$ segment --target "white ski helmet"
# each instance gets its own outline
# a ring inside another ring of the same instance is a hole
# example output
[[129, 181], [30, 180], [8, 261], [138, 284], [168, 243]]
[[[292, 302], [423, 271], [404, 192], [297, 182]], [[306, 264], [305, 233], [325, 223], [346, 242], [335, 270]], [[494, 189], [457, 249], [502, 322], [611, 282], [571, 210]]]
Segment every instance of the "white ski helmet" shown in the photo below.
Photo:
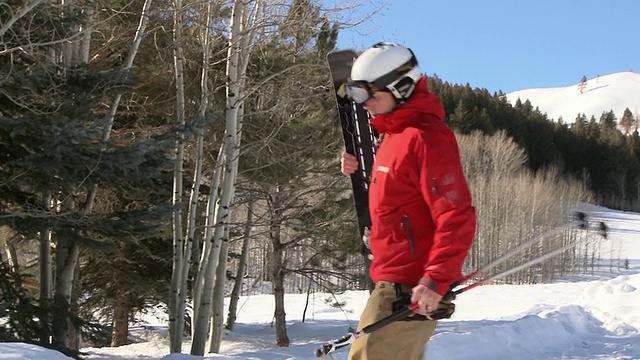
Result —
[[399, 103], [403, 103], [410, 98], [421, 75], [416, 57], [410, 49], [398, 44], [381, 42], [374, 45], [363, 53], [354, 61], [351, 71], [351, 78], [347, 85], [347, 93], [351, 99], [358, 103], [363, 103], [371, 97], [375, 91], [386, 90], [392, 93]]

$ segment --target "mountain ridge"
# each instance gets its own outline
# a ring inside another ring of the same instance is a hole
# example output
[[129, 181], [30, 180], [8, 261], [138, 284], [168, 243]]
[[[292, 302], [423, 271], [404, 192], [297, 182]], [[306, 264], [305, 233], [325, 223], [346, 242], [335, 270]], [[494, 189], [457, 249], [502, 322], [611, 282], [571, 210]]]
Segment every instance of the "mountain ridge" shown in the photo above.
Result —
[[588, 121], [593, 115], [598, 121], [602, 113], [613, 110], [618, 122], [623, 115], [626, 108], [630, 110], [636, 119], [640, 119], [640, 74], [630, 71], [600, 76], [587, 80], [581, 90], [580, 82], [575, 84], [563, 87], [525, 89], [506, 94], [507, 99], [513, 106], [519, 98], [523, 103], [528, 99], [533, 107], [538, 108], [540, 112], [545, 113], [550, 120], [558, 121], [561, 117], [564, 123], [573, 123], [579, 114], [585, 114]]

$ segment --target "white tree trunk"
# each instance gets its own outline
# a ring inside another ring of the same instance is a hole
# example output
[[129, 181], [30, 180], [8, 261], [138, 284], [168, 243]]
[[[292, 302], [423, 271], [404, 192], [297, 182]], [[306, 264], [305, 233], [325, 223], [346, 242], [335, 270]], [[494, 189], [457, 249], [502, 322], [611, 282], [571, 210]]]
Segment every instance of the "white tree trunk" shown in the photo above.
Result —
[[[202, 321], [203, 312], [207, 320], [211, 310], [210, 306], [211, 302], [212, 286], [215, 271], [220, 252], [219, 244], [214, 242], [214, 233], [217, 228], [217, 219], [220, 212], [220, 203], [217, 195], [221, 180], [226, 156], [225, 147], [225, 143], [222, 144], [216, 161], [217, 167], [212, 178], [212, 182], [207, 207], [207, 216], [205, 226], [205, 233], [203, 241], [203, 248], [202, 255], [194, 286], [192, 329], [192, 343], [191, 354], [195, 354], [199, 351], [204, 353], [205, 340], [207, 336], [208, 324]], [[199, 339], [197, 343], [200, 348], [194, 347], [195, 339]]]
[[[85, 63], [89, 62], [90, 51], [91, 47], [90, 46], [92, 35], [92, 31], [93, 29], [91, 25], [94, 22], [90, 21], [88, 25], [81, 29], [80, 28], [82, 35], [80, 41], [80, 45], [78, 50], [78, 54], [79, 58]], [[91, 2], [85, 7], [84, 11], [88, 19], [93, 19], [94, 11], [93, 6], [96, 6]]]
[[[246, 96], [246, 71], [249, 60], [259, 17], [264, 8], [263, 0], [254, 2], [252, 11], [248, 7], [244, 7], [241, 19], [243, 29], [248, 29], [239, 40], [240, 44], [235, 75], [237, 80], [234, 91], [237, 95], [235, 100], [237, 104], [236, 115], [237, 144], [233, 155], [228, 154], [227, 156], [234, 156], [233, 167], [234, 165], [233, 181], [230, 181], [229, 198], [228, 202], [224, 203], [227, 213], [235, 195], [235, 189], [234, 185], [237, 172], [242, 129], [242, 121], [244, 114], [244, 100]], [[209, 351], [219, 353], [224, 329], [223, 313], [224, 309], [224, 299], [229, 241], [228, 226], [225, 222], [225, 232], [220, 241], [220, 250], [213, 295], [212, 314], [209, 343]], [[228, 109], [232, 103], [227, 96]], [[227, 189], [223, 185], [223, 195]], [[230, 218], [230, 214], [226, 214], [227, 218]]]
[[[224, 236], [224, 226], [229, 220], [229, 208], [233, 200], [235, 179], [237, 175], [239, 155], [241, 120], [244, 90], [243, 86], [253, 33], [249, 31], [252, 18], [249, 14], [249, 2], [246, 3], [240, 0], [234, 0], [232, 15], [226, 73], [227, 79], [226, 109], [225, 118], [226, 127], [224, 142], [224, 148], [225, 154], [223, 180], [220, 199], [217, 207], [215, 229], [210, 242], [210, 251], [207, 258], [207, 263], [200, 266], [204, 269], [203, 281], [199, 301], [195, 304], [197, 316], [194, 317], [194, 325], [191, 355], [204, 355], [205, 346], [211, 320], [213, 293], [215, 281], [215, 274], [221, 255], [221, 249]], [[259, 2], [253, 2], [253, 10], [257, 11]], [[216, 310], [222, 313], [222, 309]]]
[[59, 238], [57, 242], [56, 253], [56, 259], [55, 294], [54, 299], [56, 303], [63, 308], [58, 308], [57, 315], [53, 322], [52, 337], [52, 344], [57, 346], [68, 347], [70, 343], [68, 335], [71, 326], [69, 317], [66, 315], [70, 307], [74, 276], [79, 254], [79, 244], [74, 240], [70, 240], [66, 238]]
[[[39, 254], [40, 268], [40, 301], [46, 301], [52, 299], [52, 273], [51, 260], [51, 230], [47, 228], [48, 229], [42, 229], [40, 233], [40, 250]], [[51, 196], [48, 192], [43, 192], [41, 202], [42, 209], [46, 209], [49, 211], [51, 208]]]
[[[40, 293], [40, 302], [46, 302], [51, 300], [53, 295], [53, 289], [52, 291], [53, 281], [52, 257], [51, 250], [51, 230], [47, 227], [46, 229], [42, 229], [39, 235], [40, 239], [39, 240], [40, 283], [39, 287]], [[48, 192], [43, 192], [41, 202], [42, 209], [51, 210], [51, 196]], [[40, 341], [46, 344], [49, 343], [48, 334], [44, 334]]]
[[[73, 236], [64, 232], [59, 232], [56, 236], [55, 265], [55, 290], [53, 298], [56, 305], [56, 311], [53, 317], [51, 338], [51, 342], [54, 346], [70, 348], [70, 332], [72, 325], [69, 316], [74, 279], [79, 256], [79, 243]], [[75, 204], [68, 197], [61, 205], [62, 211], [72, 213], [75, 209]]]
[[225, 156], [223, 143], [220, 147], [216, 162], [217, 166], [212, 176], [206, 211], [205, 228], [203, 239], [203, 248], [194, 284], [193, 303], [194, 304], [192, 320], [192, 336], [195, 329], [195, 320], [198, 316], [198, 308], [202, 294], [202, 288], [206, 274], [205, 272], [211, 257], [210, 253], [213, 251], [213, 245], [211, 241], [213, 237], [213, 232], [215, 225], [215, 220], [217, 211], [218, 197], [218, 192], [220, 185], [222, 174], [223, 164]]
[[[195, 262], [199, 259], [200, 251], [199, 246], [196, 241], [196, 225], [199, 211], [198, 206], [199, 191], [203, 176], [204, 150], [204, 133], [200, 127], [196, 134], [196, 139], [197, 145], [193, 183], [190, 195], [189, 208], [187, 216], [187, 238], [188, 242], [185, 251], [185, 256], [190, 256], [191, 261], [183, 263], [182, 274], [184, 280], [192, 267], [198, 268], [196, 274], [196, 283], [200, 283], [202, 276], [200, 269], [200, 262]], [[210, 31], [213, 21], [212, 2], [208, 2], [206, 16], [206, 25], [202, 32], [203, 40], [203, 54], [201, 80], [201, 100], [198, 115], [201, 118], [205, 118], [208, 105], [209, 92], [208, 85], [210, 53]], [[212, 181], [209, 200], [217, 198], [217, 189], [219, 185], [220, 171], [214, 171]], [[184, 307], [186, 300], [185, 293], [183, 290], [180, 297], [180, 306]], [[199, 297], [198, 286], [193, 292], [193, 298]], [[194, 307], [194, 311], [192, 319], [196, 317], [197, 307]], [[180, 285], [186, 288], [186, 280]], [[222, 153], [222, 148], [219, 153], [219, 161], [220, 161]], [[208, 209], [213, 209], [213, 206], [208, 206]], [[204, 238], [208, 237], [205, 233]]]
[[219, 353], [222, 339], [224, 318], [223, 319], [224, 301], [224, 288], [226, 281], [227, 261], [229, 242], [229, 226], [225, 224], [224, 236], [221, 243], [220, 250], [220, 257], [216, 272], [216, 277], [213, 295], [212, 308], [212, 315], [209, 336], [209, 353]]
[[[192, 259], [190, 255], [192, 246], [191, 238], [187, 237], [187, 242], [183, 240], [182, 209], [184, 142], [184, 136], [179, 134], [176, 142], [174, 176], [173, 197], [172, 202], [175, 207], [173, 215], [173, 269], [170, 289], [169, 312], [169, 327], [170, 353], [180, 353], [182, 349], [185, 306], [186, 299], [188, 270]], [[176, 87], [176, 114], [178, 127], [183, 127], [185, 123], [184, 59], [182, 39], [182, 27], [183, 23], [182, 0], [174, 0], [174, 26], [173, 30], [174, 64]]]

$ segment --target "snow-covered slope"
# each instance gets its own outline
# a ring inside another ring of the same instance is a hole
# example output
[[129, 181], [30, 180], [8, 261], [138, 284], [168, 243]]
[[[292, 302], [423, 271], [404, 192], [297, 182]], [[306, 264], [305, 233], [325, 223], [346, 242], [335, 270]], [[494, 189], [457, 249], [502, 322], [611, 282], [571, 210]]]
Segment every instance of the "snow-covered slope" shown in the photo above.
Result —
[[[469, 360], [615, 360], [640, 360], [640, 214], [615, 211], [583, 204], [577, 209], [588, 212], [593, 219], [605, 222], [611, 235], [599, 245], [602, 258], [594, 274], [576, 275], [553, 284], [507, 285], [486, 285], [460, 295], [456, 301], [456, 312], [451, 319], [441, 321], [427, 348], [426, 359]], [[285, 296], [290, 344], [288, 348], [277, 348], [272, 320], [275, 305], [273, 295], [257, 295], [241, 298], [236, 327], [225, 334], [220, 353], [197, 356], [169, 353], [166, 318], [153, 316], [147, 319], [148, 325], [131, 328], [131, 337], [137, 341], [127, 346], [82, 349], [86, 360], [317, 360], [314, 351], [324, 343], [345, 335], [349, 328], [355, 328], [368, 298], [368, 291], [347, 291], [341, 294], [289, 294]], [[20, 343], [0, 343], [0, 360], [73, 360], [52, 350]], [[347, 360], [349, 348], [336, 351], [336, 359]], [[184, 352], [189, 352], [190, 344], [187, 338], [183, 347]], [[618, 263], [618, 258], [626, 260], [624, 265]], [[334, 303], [343, 303], [343, 307], [335, 307]]]
[[561, 116], [565, 123], [573, 123], [578, 114], [585, 114], [589, 120], [593, 114], [598, 121], [603, 112], [613, 110], [618, 120], [622, 118], [625, 109], [629, 108], [635, 117], [640, 116], [640, 74], [633, 72], [621, 72], [589, 79], [581, 92], [578, 83], [564, 87], [550, 88], [528, 89], [513, 92], [506, 95], [509, 102], [514, 105], [519, 97], [523, 102], [528, 99], [534, 107], [538, 107], [542, 113], [546, 113], [549, 119], [558, 120]]

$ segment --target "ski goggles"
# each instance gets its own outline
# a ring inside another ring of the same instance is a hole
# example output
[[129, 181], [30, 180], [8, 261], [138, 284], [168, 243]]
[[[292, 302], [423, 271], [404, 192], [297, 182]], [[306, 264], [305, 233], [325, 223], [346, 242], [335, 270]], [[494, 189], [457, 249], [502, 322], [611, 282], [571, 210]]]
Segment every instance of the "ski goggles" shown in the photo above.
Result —
[[368, 82], [362, 81], [355, 81], [349, 80], [344, 86], [346, 96], [356, 103], [361, 104], [365, 102], [371, 98], [376, 91], [381, 91], [373, 84]]

